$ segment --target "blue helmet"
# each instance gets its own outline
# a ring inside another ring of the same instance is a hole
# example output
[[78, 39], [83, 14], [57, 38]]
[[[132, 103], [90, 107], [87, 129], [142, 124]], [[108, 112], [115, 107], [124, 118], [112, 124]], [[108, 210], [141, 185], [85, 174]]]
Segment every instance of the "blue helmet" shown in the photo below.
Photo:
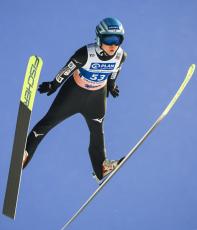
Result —
[[122, 24], [118, 19], [114, 18], [104, 18], [96, 27], [96, 40], [98, 45], [100, 46], [103, 42], [104, 38], [112, 36], [118, 38], [119, 40], [119, 45], [123, 42], [124, 38], [124, 29]]

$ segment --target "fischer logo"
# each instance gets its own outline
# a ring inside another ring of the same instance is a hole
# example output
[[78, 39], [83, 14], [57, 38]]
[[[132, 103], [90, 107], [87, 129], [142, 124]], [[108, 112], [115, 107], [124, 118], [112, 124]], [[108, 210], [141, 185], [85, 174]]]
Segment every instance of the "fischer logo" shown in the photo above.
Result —
[[90, 69], [97, 70], [113, 70], [115, 67], [115, 63], [92, 63], [90, 67]]
[[25, 99], [24, 103], [28, 106], [29, 106], [31, 98], [33, 86], [34, 86], [34, 81], [36, 76], [36, 72], [39, 64], [39, 59], [37, 56], [36, 59], [34, 63], [32, 65], [30, 69], [30, 72], [28, 78], [28, 83], [25, 93]]

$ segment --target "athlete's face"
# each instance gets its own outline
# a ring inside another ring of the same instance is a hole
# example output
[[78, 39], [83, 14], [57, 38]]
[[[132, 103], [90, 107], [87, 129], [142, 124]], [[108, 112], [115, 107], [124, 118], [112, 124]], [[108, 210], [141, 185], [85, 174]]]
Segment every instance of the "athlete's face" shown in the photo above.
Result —
[[118, 48], [118, 46], [116, 45], [110, 45], [102, 44], [101, 47], [107, 54], [111, 56], [114, 55]]

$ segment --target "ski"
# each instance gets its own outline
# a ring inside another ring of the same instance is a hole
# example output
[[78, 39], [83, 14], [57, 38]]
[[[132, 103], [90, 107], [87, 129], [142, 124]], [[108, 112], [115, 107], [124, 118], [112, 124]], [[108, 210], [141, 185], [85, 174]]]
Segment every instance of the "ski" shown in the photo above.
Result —
[[6, 190], [4, 201], [3, 210], [3, 214], [13, 219], [15, 218], [17, 203], [19, 190], [22, 171], [22, 163], [24, 151], [25, 149], [28, 130], [32, 110], [37, 89], [38, 82], [43, 62], [41, 58], [36, 56], [31, 56], [28, 63], [24, 80], [20, 101], [15, 132], [14, 142], [13, 145], [12, 154], [9, 172]]
[[69, 226], [78, 216], [88, 205], [93, 199], [103, 188], [111, 179], [120, 169], [132, 155], [143, 143], [146, 139], [160, 123], [166, 116], [172, 108], [177, 101], [180, 96], [184, 90], [186, 86], [190, 80], [195, 70], [195, 64], [192, 64], [189, 68], [185, 78], [180, 87], [170, 102], [167, 106], [162, 113], [144, 135], [130, 151], [124, 158], [121, 162], [115, 169], [102, 183], [92, 194], [87, 200], [71, 218], [65, 223], [61, 229], [62, 230], [63, 230]]

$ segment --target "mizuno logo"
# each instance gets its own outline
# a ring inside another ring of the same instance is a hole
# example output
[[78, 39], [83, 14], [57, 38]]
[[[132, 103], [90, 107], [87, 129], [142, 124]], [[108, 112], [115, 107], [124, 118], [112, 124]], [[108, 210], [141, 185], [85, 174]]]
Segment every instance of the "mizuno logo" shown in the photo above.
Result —
[[105, 117], [102, 118], [98, 119], [100, 118], [92, 119], [93, 120], [97, 122], [102, 123], [102, 122], [104, 118]]
[[39, 136], [45, 135], [43, 134], [36, 133], [36, 131], [33, 131], [34, 134], [36, 138]]

